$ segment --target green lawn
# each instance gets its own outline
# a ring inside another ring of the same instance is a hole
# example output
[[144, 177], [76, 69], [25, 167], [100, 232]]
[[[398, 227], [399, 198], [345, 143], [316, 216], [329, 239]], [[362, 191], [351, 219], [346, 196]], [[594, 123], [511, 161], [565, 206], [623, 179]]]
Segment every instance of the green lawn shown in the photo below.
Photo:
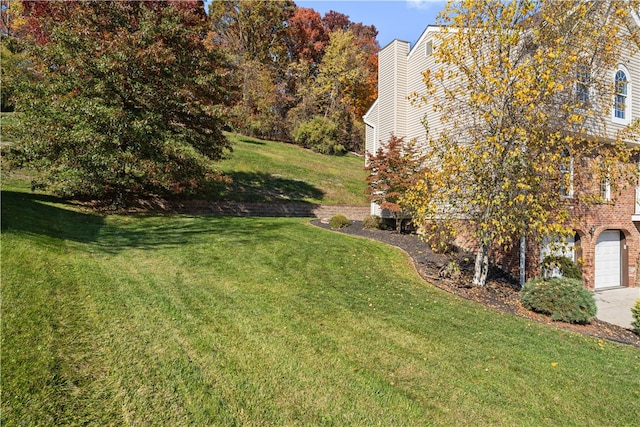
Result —
[[632, 426], [640, 419], [640, 350], [571, 333], [495, 312], [445, 293], [420, 280], [404, 253], [381, 244], [311, 227], [304, 219], [232, 218], [181, 216], [99, 216], [74, 209], [48, 196], [28, 193], [13, 181], [2, 194], [1, 296], [2, 425], [384, 425], [519, 425]]
[[234, 142], [234, 151], [229, 159], [221, 162], [218, 167], [227, 175], [233, 179], [234, 183], [227, 191], [223, 192], [222, 197], [228, 200], [254, 201], [293, 200], [313, 203], [367, 205], [366, 197], [364, 193], [366, 186], [366, 176], [363, 159], [353, 155], [339, 156], [328, 156], [319, 154], [292, 144], [261, 140], [233, 134], [226, 134]]
[[[213, 194], [206, 194], [202, 196], [225, 200], [267, 202], [286, 202], [291, 201], [335, 205], [367, 205], [366, 186], [366, 173], [363, 159], [354, 155], [336, 156], [322, 155], [292, 144], [257, 139], [229, 133], [226, 136], [232, 141], [234, 150], [229, 158], [218, 163], [216, 167], [233, 181], [230, 185], [214, 185]], [[1, 113], [0, 118], [0, 149], [14, 142], [9, 128], [17, 122], [17, 113]]]

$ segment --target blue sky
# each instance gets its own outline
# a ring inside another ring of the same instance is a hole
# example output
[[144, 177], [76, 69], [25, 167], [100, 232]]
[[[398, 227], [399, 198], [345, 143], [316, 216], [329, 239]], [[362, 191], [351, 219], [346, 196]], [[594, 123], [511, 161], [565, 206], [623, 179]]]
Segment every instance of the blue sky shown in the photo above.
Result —
[[409, 42], [413, 45], [420, 36], [427, 25], [435, 24], [437, 14], [445, 6], [445, 1], [429, 0], [293, 0], [300, 7], [313, 8], [322, 15], [331, 10], [339, 12], [349, 16], [352, 22], [360, 22], [366, 25], [374, 25], [378, 31], [378, 40], [382, 48], [395, 38]]

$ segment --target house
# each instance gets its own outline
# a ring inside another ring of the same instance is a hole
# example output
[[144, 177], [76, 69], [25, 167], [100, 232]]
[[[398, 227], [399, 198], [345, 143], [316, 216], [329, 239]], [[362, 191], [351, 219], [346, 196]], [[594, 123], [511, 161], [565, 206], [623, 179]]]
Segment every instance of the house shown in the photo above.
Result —
[[[601, 186], [602, 203], [586, 211], [581, 210], [579, 206], [575, 206], [576, 218], [581, 218], [576, 226], [574, 237], [567, 243], [574, 248], [569, 255], [582, 266], [584, 285], [590, 289], [598, 289], [623, 286], [640, 287], [640, 183], [634, 188], [626, 188], [616, 195], [612, 195], [609, 183], [594, 183]], [[437, 68], [432, 53], [438, 40], [436, 36], [441, 30], [439, 26], [428, 26], [413, 46], [407, 41], [393, 40], [379, 52], [379, 72], [378, 97], [363, 118], [366, 125], [366, 152], [373, 153], [393, 135], [409, 140], [415, 139], [419, 145], [427, 136], [422, 122], [426, 117], [431, 135], [446, 131], [437, 113], [431, 109], [421, 109], [411, 104], [410, 95], [414, 93], [424, 93], [423, 71]], [[611, 70], [611, 79], [624, 85], [617, 85], [623, 89], [616, 94], [617, 102], [606, 119], [607, 129], [615, 131], [640, 118], [640, 54], [630, 55], [620, 59], [616, 70]], [[549, 250], [543, 247], [527, 248], [526, 263], [526, 279], [539, 274], [541, 259]], [[519, 273], [519, 259], [518, 248], [514, 248], [514, 253], [502, 253], [492, 260], [517, 277]], [[371, 204], [371, 214], [385, 216], [377, 205]], [[640, 26], [639, 14], [633, 14], [630, 24]], [[640, 141], [631, 141], [630, 144], [640, 145]], [[634, 160], [640, 168], [640, 158]]]

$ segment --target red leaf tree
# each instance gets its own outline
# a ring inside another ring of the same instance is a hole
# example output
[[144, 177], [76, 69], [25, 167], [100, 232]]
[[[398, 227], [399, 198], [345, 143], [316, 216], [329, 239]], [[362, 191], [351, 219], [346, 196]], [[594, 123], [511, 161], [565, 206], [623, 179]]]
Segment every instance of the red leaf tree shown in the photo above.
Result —
[[367, 164], [365, 168], [368, 172], [367, 181], [368, 186], [365, 191], [368, 196], [368, 200], [379, 205], [381, 209], [391, 211], [396, 221], [396, 229], [399, 221], [408, 216], [407, 205], [404, 200], [405, 192], [420, 178], [423, 167], [424, 158], [416, 145], [415, 139], [405, 144], [404, 139], [392, 135], [388, 142], [382, 145], [375, 154], [367, 153]]

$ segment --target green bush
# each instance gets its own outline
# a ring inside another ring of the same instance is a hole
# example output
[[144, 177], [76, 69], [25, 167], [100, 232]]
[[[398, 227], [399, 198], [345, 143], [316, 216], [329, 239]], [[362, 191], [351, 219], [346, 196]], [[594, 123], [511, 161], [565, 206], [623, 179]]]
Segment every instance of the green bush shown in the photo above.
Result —
[[344, 228], [350, 225], [351, 224], [349, 220], [345, 215], [341, 214], [337, 214], [331, 218], [329, 224], [331, 228], [335, 229], [339, 229]]
[[372, 215], [365, 218], [364, 217], [363, 224], [363, 228], [369, 230], [377, 230], [382, 229], [382, 221], [381, 217], [374, 215]]
[[640, 334], [640, 299], [638, 299], [635, 303], [631, 310], [632, 314], [634, 320], [633, 320], [631, 325], [635, 333]]
[[581, 324], [588, 323], [596, 314], [596, 304], [592, 293], [585, 288], [580, 280], [563, 277], [550, 279], [540, 278], [532, 279], [525, 284], [521, 292], [522, 304], [530, 310], [550, 315], [553, 320]]
[[567, 257], [563, 256], [552, 255], [544, 258], [541, 264], [542, 272], [548, 272], [553, 271], [556, 267], [562, 276], [562, 277], [575, 279], [582, 280], [582, 272], [580, 268], [574, 261]]
[[341, 155], [346, 153], [345, 147], [338, 142], [338, 129], [335, 123], [329, 119], [321, 116], [316, 116], [299, 124], [294, 131], [294, 138], [295, 142], [305, 147], [322, 154], [328, 154]]

